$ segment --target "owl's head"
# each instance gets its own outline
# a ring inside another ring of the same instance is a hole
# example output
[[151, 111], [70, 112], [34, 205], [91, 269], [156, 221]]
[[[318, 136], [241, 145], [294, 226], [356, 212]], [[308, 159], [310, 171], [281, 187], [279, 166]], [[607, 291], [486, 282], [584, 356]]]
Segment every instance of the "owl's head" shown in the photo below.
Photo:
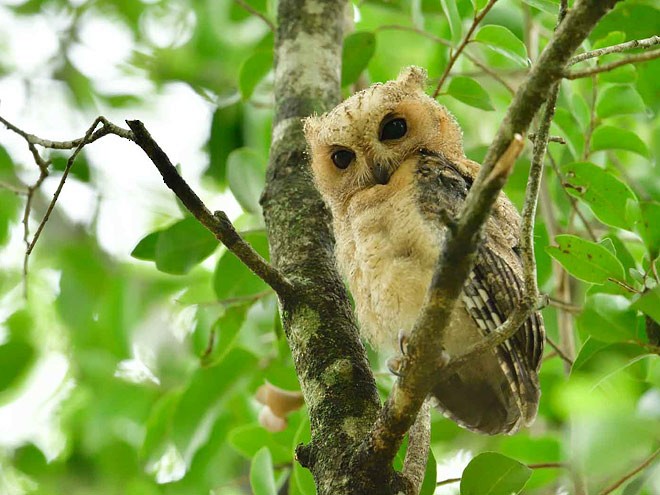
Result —
[[355, 94], [326, 114], [307, 118], [304, 123], [305, 135], [310, 148], [313, 172], [319, 190], [331, 206], [344, 203], [359, 191], [388, 183], [391, 177], [406, 160], [418, 158], [420, 150], [441, 153], [453, 162], [464, 157], [461, 129], [447, 109], [425, 94], [426, 70], [413, 66], [403, 70], [397, 79], [383, 84], [379, 83]]

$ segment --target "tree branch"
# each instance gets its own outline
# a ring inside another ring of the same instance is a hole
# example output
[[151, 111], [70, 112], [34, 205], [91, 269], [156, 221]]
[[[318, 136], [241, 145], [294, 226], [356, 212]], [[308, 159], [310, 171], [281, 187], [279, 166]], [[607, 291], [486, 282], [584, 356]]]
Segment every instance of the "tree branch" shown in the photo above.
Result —
[[[515, 134], [524, 134], [535, 114], [547, 97], [549, 91], [562, 76], [564, 67], [571, 55], [603, 15], [612, 8], [616, 1], [583, 0], [578, 2], [567, 14], [543, 52], [518, 90], [488, 151], [479, 174], [469, 192], [456, 227], [447, 240], [427, 296], [427, 301], [412, 331], [402, 373], [363, 446], [366, 456], [374, 462], [391, 462], [405, 433], [412, 423], [426, 395], [441, 376], [459, 363], [469, 360], [473, 355], [500, 343], [513, 334], [535, 308], [529, 298], [525, 298], [504, 325], [460, 356], [446, 356], [442, 346], [444, 332], [456, 300], [471, 269], [482, 225], [486, 220], [492, 206], [505, 182], [515, 158]], [[441, 367], [448, 368], [439, 373]]]
[[251, 14], [261, 19], [267, 25], [271, 32], [275, 32], [276, 28], [273, 22], [260, 12], [243, 0], [233, 0], [245, 10]]
[[624, 65], [649, 61], [660, 57], [660, 48], [659, 50], [655, 50], [630, 56], [620, 60], [580, 71], [565, 71], [563, 77], [570, 80], [572, 80], [592, 76], [601, 73], [613, 70]]
[[638, 40], [634, 40], [590, 51], [574, 56], [569, 60], [568, 65], [570, 66], [589, 59], [612, 53], [618, 53], [633, 49], [647, 49], [660, 43], [660, 36], [655, 35], [649, 38]]
[[456, 61], [467, 45], [471, 40], [472, 35], [480, 23], [486, 15], [492, 8], [497, 1], [498, 0], [489, 0], [488, 4], [478, 13], [475, 13], [472, 23], [468, 31], [456, 50], [451, 56], [439, 81], [433, 93], [433, 98], [436, 98], [440, 92], [443, 84], [447, 78]]
[[652, 464], [656, 458], [660, 455], [660, 449], [655, 450], [649, 457], [638, 466], [629, 472], [621, 478], [608, 487], [601, 491], [599, 495], [607, 495], [613, 492], [628, 480]]
[[408, 444], [403, 467], [403, 474], [412, 483], [412, 494], [417, 495], [421, 488], [424, 480], [430, 447], [431, 429], [431, 406], [429, 401], [425, 401], [418, 413], [416, 420], [410, 429]]
[[177, 196], [198, 221], [204, 226], [251, 270], [278, 293], [282, 299], [293, 292], [293, 285], [284, 276], [257, 253], [251, 245], [245, 241], [235, 229], [224, 212], [218, 211], [211, 213], [201, 200], [180, 175], [165, 153], [153, 139], [142, 123], [138, 120], [126, 121], [133, 134], [134, 141], [141, 147], [154, 164], [162, 176], [165, 183]]

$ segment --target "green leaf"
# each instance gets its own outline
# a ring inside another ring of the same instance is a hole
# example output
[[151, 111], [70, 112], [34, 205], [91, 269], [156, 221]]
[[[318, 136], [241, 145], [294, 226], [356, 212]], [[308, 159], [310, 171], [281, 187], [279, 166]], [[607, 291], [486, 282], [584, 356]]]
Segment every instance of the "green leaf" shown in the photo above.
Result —
[[242, 305], [227, 308], [224, 314], [216, 321], [211, 330], [212, 332], [216, 332], [217, 337], [214, 340], [213, 348], [212, 352], [207, 355], [202, 356], [202, 366], [213, 366], [218, 365], [233, 348], [240, 330], [245, 320], [248, 307], [247, 303]]
[[223, 188], [226, 184], [226, 175], [227, 159], [231, 151], [239, 148], [245, 145], [243, 134], [244, 117], [242, 104], [240, 101], [231, 105], [218, 108], [214, 113], [212, 118], [208, 143], [209, 155], [209, 164], [204, 175], [211, 177]]
[[630, 151], [638, 154], [646, 158], [650, 158], [650, 153], [646, 145], [636, 133], [629, 130], [611, 126], [599, 126], [594, 132], [592, 136], [592, 150], [594, 151], [614, 149], [618, 149]]
[[573, 235], [559, 235], [554, 238], [559, 246], [547, 246], [546, 251], [554, 258], [574, 277], [584, 281], [596, 284], [604, 284], [610, 278], [621, 280], [625, 279], [623, 267], [616, 257], [604, 247], [600, 245]]
[[21, 202], [18, 196], [11, 191], [0, 189], [0, 246], [4, 244], [9, 238], [12, 224], [17, 220]]
[[604, 342], [616, 342], [634, 339], [636, 335], [636, 311], [630, 309], [630, 303], [625, 297], [618, 295], [603, 294], [599, 293], [588, 297], [583, 311], [578, 318], [578, 323], [582, 330], [594, 338]]
[[526, 47], [523, 42], [505, 27], [497, 25], [488, 25], [481, 28], [475, 36], [476, 41], [484, 43], [491, 49], [507, 57], [522, 67], [528, 67], [529, 63]]
[[660, 323], [660, 286], [654, 289], [646, 292], [633, 303], [632, 307], [643, 312], [657, 322]]
[[489, 0], [472, 0], [472, 3], [473, 7], [477, 12], [484, 8], [487, 5], [488, 1]]
[[549, 14], [556, 18], [559, 8], [559, 2], [555, 0], [522, 0], [527, 4]]
[[[598, 75], [600, 82], [605, 82], [619, 84], [628, 84], [633, 83], [638, 79], [637, 70], [634, 64], [626, 64], [609, 71], [603, 72]], [[610, 54], [600, 58], [599, 61], [601, 65], [623, 59], [626, 56], [622, 54]]]
[[261, 214], [261, 209], [259, 203], [259, 199], [265, 185], [265, 181], [266, 161], [264, 157], [252, 149], [248, 148], [241, 148], [231, 152], [228, 157], [227, 162], [227, 179], [230, 189], [237, 200], [244, 210], [250, 213]]
[[[77, 157], [70, 170], [69, 175], [74, 177], [83, 182], [87, 183], [90, 179], [90, 167], [83, 151]], [[69, 158], [70, 157], [58, 154], [52, 157], [52, 165], [54, 171], [64, 172]]]
[[607, 88], [599, 94], [596, 110], [599, 117], [604, 118], [610, 117], [616, 115], [640, 113], [646, 111], [646, 106], [640, 95], [633, 86], [625, 85], [614, 85]]
[[641, 220], [637, 225], [637, 229], [648, 249], [652, 259], [657, 258], [660, 254], [660, 203], [649, 201], [643, 201], [639, 203]]
[[419, 495], [432, 495], [435, 493], [437, 481], [437, 462], [433, 453], [429, 448], [429, 453], [423, 482], [420, 490]]
[[245, 60], [240, 69], [239, 78], [239, 87], [243, 100], [249, 100], [259, 82], [269, 73], [273, 66], [273, 49], [267, 49], [265, 50], [259, 50], [253, 53]]
[[485, 452], [475, 457], [468, 465], [463, 472], [460, 485], [460, 495], [512, 495], [520, 493], [532, 474], [532, 470], [523, 464], [509, 457], [493, 452]]
[[255, 455], [251, 462], [250, 471], [250, 484], [254, 495], [277, 495], [272, 458], [270, 452], [267, 447], [262, 447]]
[[138, 243], [131, 253], [131, 256], [137, 259], [149, 261], [156, 261], [156, 248], [159, 237], [162, 231], [155, 231], [142, 238]]
[[197, 449], [204, 445], [210, 434], [209, 424], [213, 418], [217, 417], [221, 410], [220, 406], [229, 396], [231, 392], [241, 386], [246, 386], [246, 382], [252, 379], [257, 363], [256, 357], [244, 349], [234, 347], [219, 366], [197, 369], [179, 400], [170, 425], [172, 438], [178, 450], [183, 453], [188, 462]]
[[592, 47], [594, 50], [614, 45], [619, 44], [625, 41], [626, 37], [626, 33], [622, 31], [609, 31], [607, 35], [595, 41]]
[[[214, 275], [214, 289], [217, 296], [220, 300], [238, 297], [250, 296], [267, 289], [266, 284], [252, 272], [239, 260], [230, 252], [225, 252], [218, 262]], [[268, 253], [268, 242], [264, 233], [258, 232], [254, 232], [245, 235], [244, 238], [258, 253], [267, 259]]]
[[20, 383], [32, 366], [36, 354], [35, 350], [31, 344], [22, 340], [12, 340], [0, 346], [0, 394], [2, 394]]
[[172, 274], [185, 274], [215, 251], [218, 246], [218, 241], [196, 218], [185, 218], [164, 230], [157, 236], [155, 257], [156, 267], [161, 271]]
[[373, 33], [364, 31], [358, 31], [347, 36], [344, 40], [342, 55], [342, 76], [341, 83], [342, 87], [346, 86], [355, 82], [368, 65], [375, 52], [376, 44], [376, 39]]
[[630, 188], [610, 173], [594, 164], [586, 162], [579, 162], [566, 165], [562, 169], [568, 193], [580, 199], [590, 206], [595, 216], [603, 223], [619, 228], [631, 230], [632, 228], [626, 217], [626, 209], [621, 207], [630, 199], [636, 202], [636, 197]]
[[462, 36], [462, 20], [458, 10], [456, 2], [449, 0], [440, 0], [443, 11], [448, 21], [451, 33], [451, 37], [454, 44], [460, 43]]
[[623, 265], [627, 281], [632, 282], [634, 277], [630, 274], [631, 270], [636, 270], [636, 264], [634, 259], [630, 252], [622, 241], [614, 234], [608, 234], [602, 238], [603, 240], [608, 239], [612, 244], [617, 258]]
[[265, 430], [261, 425], [254, 423], [239, 426], [231, 431], [228, 438], [229, 444], [238, 452], [246, 458], [252, 458], [260, 448], [267, 447], [270, 451], [276, 463], [281, 463], [290, 462], [294, 456], [290, 444], [286, 445], [279, 440], [283, 440], [292, 433], [286, 431], [282, 432], [274, 433]]
[[468, 105], [485, 110], [490, 111], [494, 110], [490, 97], [486, 91], [474, 79], [460, 76], [452, 79], [448, 88], [447, 93], [458, 100]]

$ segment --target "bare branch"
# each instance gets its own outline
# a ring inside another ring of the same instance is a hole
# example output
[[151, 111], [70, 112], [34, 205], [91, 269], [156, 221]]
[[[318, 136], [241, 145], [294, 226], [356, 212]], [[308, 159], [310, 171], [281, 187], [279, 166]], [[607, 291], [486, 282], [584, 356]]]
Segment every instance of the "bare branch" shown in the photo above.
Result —
[[78, 155], [84, 146], [89, 143], [89, 140], [93, 134], [97, 126], [105, 120], [103, 117], [97, 117], [89, 128], [84, 137], [80, 140], [71, 156], [69, 158], [57, 188], [43, 218], [42, 219], [32, 240], [28, 246], [26, 252], [26, 265], [27, 263], [27, 259], [32, 252], [47, 222], [60, 195], [69, 173]]
[[546, 335], [546, 341], [553, 349], [557, 354], [568, 366], [570, 369], [574, 363], [573, 359], [568, 356], [562, 349], [559, 345]]
[[421, 489], [424, 479], [430, 446], [431, 428], [431, 407], [429, 401], [425, 401], [418, 413], [417, 417], [409, 432], [408, 448], [405, 456], [403, 468], [403, 474], [412, 483], [412, 494], [417, 495]]
[[497, 1], [498, 0], [489, 0], [488, 4], [478, 13], [475, 13], [472, 23], [468, 31], [454, 53], [453, 52], [438, 83], [433, 94], [433, 98], [437, 97], [443, 85], [455, 63], [460, 55], [471, 40], [472, 35], [480, 23], [486, 15], [492, 8]]
[[[27, 298], [28, 288], [27, 281], [29, 257], [35, 246], [47, 222], [58, 199], [69, 172], [78, 154], [84, 146], [108, 134], [113, 134], [132, 140], [132, 133], [111, 123], [101, 116], [96, 119], [86, 134], [81, 138], [70, 141], [55, 141], [44, 139], [24, 131], [0, 115], [0, 123], [4, 124], [8, 129], [22, 137], [26, 142], [40, 173], [36, 181], [25, 190], [18, 189], [3, 183], [0, 187], [12, 190], [18, 194], [23, 194], [27, 197], [22, 219], [23, 229], [23, 240], [26, 246], [23, 264], [24, 286], [24, 293]], [[49, 175], [49, 169], [50, 161], [43, 158], [39, 152], [37, 145], [49, 149], [76, 149], [68, 161], [57, 189], [44, 217], [41, 221], [32, 240], [30, 240], [29, 222], [34, 195]], [[99, 123], [104, 124], [101, 129], [95, 130]]]
[[633, 49], [646, 49], [656, 45], [660, 44], [660, 36], [655, 35], [649, 38], [638, 40], [634, 40], [586, 52], [575, 56], [569, 60], [568, 65], [570, 66], [589, 59], [612, 53], [618, 53]]
[[[452, 47], [452, 43], [448, 40], [436, 36], [421, 29], [409, 26], [399, 25], [383, 25], [376, 28], [376, 31], [385, 30], [395, 30], [412, 32], [445, 46]], [[464, 51], [463, 55], [486, 74], [498, 82], [508, 90], [512, 95], [515, 94], [515, 89], [494, 70], [467, 51]]]
[[273, 22], [260, 12], [243, 0], [235, 0], [236, 3], [248, 12], [264, 21], [272, 33], [276, 31], [276, 27]]
[[660, 455], [660, 449], [655, 450], [649, 457], [638, 466], [629, 472], [621, 478], [608, 487], [601, 491], [599, 495], [607, 495], [613, 492], [625, 482], [652, 464], [656, 458]]
[[153, 139], [141, 122], [136, 120], [126, 122], [133, 132], [134, 140], [144, 151], [158, 169], [165, 183], [177, 196], [198, 221], [204, 226], [251, 270], [278, 293], [282, 297], [292, 293], [293, 287], [290, 281], [264, 259], [238, 233], [224, 212], [218, 211], [211, 213], [196, 194], [179, 174], [165, 153]]
[[580, 71], [565, 71], [563, 77], [570, 80], [572, 80], [592, 76], [601, 73], [613, 70], [624, 65], [644, 62], [656, 59], [656, 58], [660, 57], [660, 50], [654, 50], [649, 52], [632, 55], [620, 60]]
[[[548, 140], [549, 142], [553, 142], [561, 144], [567, 144], [565, 140], [565, 139], [560, 136], [556, 136], [552, 135], [553, 136], [548, 136]], [[536, 133], [531, 132], [533, 133], [529, 133], [527, 137], [531, 140], [534, 141], [536, 138]]]
[[552, 297], [548, 297], [548, 301], [550, 306], [556, 307], [574, 314], [578, 314], [582, 312], [583, 308], [580, 306], [564, 301]]
[[[77, 147], [85, 140], [84, 136], [77, 139], [66, 141], [55, 141], [41, 138], [32, 134], [25, 132], [7, 120], [0, 116], [0, 122], [6, 126], [10, 130], [24, 138], [28, 144], [40, 146], [49, 149], [57, 149], [62, 150], [69, 149], [73, 149]], [[99, 117], [98, 121], [103, 124], [102, 128], [94, 132], [84, 143], [88, 144], [92, 143], [102, 137], [109, 134], [113, 134], [132, 141], [132, 135], [130, 131], [117, 126], [103, 117]]]

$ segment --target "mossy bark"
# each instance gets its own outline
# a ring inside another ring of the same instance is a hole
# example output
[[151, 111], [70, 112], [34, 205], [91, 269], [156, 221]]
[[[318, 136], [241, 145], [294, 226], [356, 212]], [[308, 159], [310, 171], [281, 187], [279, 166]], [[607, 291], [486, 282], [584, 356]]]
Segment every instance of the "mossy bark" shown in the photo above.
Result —
[[301, 119], [313, 113], [328, 110], [340, 101], [340, 75], [345, 1], [329, 0], [280, 0], [278, 8], [278, 25], [275, 53], [275, 90], [276, 110], [266, 188], [261, 200], [269, 237], [272, 263], [295, 285], [294, 295], [282, 300], [283, 323], [310, 416], [312, 437], [310, 444], [298, 448], [297, 455], [300, 462], [311, 470], [315, 478], [319, 494], [393, 494], [396, 476], [390, 465], [376, 473], [369, 473], [357, 466], [352, 458], [358, 444], [365, 438], [380, 408], [376, 387], [357, 328], [346, 289], [335, 267], [330, 214], [313, 184]]

